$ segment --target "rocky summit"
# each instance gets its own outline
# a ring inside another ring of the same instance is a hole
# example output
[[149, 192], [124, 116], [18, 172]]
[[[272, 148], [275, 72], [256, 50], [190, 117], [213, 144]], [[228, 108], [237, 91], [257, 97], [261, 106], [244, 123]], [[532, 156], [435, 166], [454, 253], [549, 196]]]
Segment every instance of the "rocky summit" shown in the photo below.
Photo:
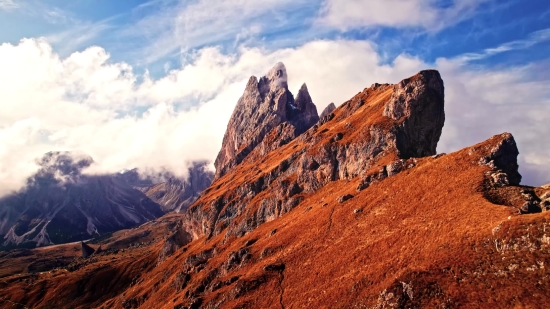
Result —
[[87, 242], [94, 254], [83, 253], [78, 243], [30, 250], [17, 250], [0, 253], [0, 287], [3, 293], [0, 305], [10, 309], [14, 305], [36, 308], [366, 308], [543, 308], [550, 300], [550, 267], [550, 188], [522, 186], [517, 161], [519, 153], [515, 139], [510, 133], [497, 134], [477, 144], [448, 154], [435, 152], [445, 121], [445, 87], [439, 72], [432, 70], [423, 71], [396, 84], [375, 84], [333, 109], [329, 107], [320, 120], [304, 85], [295, 99], [289, 94], [284, 66], [280, 63], [259, 81], [252, 77], [231, 118], [216, 165], [217, 177], [184, 214], [171, 213], [132, 229], [121, 231]]
[[223, 140], [222, 147], [215, 161], [216, 172], [215, 179], [223, 176], [231, 169], [243, 161], [263, 140], [267, 133], [279, 125], [288, 124], [293, 136], [297, 136], [304, 132], [316, 123], [319, 119], [316, 107], [309, 94], [307, 86], [303, 84], [295, 99], [288, 88], [288, 79], [286, 68], [283, 63], [277, 63], [267, 74], [259, 79], [253, 76], [248, 81], [244, 93], [239, 100], [231, 117]]

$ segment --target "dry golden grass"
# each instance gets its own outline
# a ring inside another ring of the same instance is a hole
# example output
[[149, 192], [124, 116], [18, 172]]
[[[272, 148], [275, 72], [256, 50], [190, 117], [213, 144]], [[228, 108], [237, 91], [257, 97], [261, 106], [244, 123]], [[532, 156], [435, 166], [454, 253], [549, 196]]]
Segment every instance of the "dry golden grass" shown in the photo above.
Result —
[[[121, 308], [132, 299], [143, 308], [174, 308], [187, 302], [186, 293], [196, 290], [209, 273], [227, 261], [229, 254], [245, 247], [246, 241], [255, 241], [249, 248], [252, 257], [245, 265], [213, 280], [222, 282], [238, 275], [239, 281], [216, 290], [202, 293], [203, 304], [220, 302], [224, 308], [372, 308], [391, 293], [399, 308], [543, 308], [549, 305], [550, 225], [550, 213], [517, 216], [521, 186], [495, 190], [488, 187], [484, 175], [488, 168], [477, 164], [482, 153], [463, 150], [440, 157], [418, 159], [415, 167], [377, 183], [360, 192], [355, 191], [360, 178], [332, 182], [314, 193], [306, 195], [300, 205], [284, 216], [263, 224], [243, 237], [225, 239], [225, 232], [211, 238], [202, 237], [192, 242], [157, 266], [157, 257], [167, 233], [182, 216], [175, 215], [166, 216], [133, 230], [119, 232], [103, 243], [106, 248], [122, 248], [135, 242], [135, 236], [148, 229], [147, 245], [115, 254], [102, 255], [75, 271], [40, 274], [31, 280], [18, 280], [17, 276], [5, 277], [0, 283], [4, 297], [10, 301], [37, 308]], [[316, 145], [305, 150], [313, 153], [328, 142], [337, 132], [347, 132], [339, 143], [354, 143], [366, 138], [360, 128], [370, 126], [384, 127], [396, 124], [381, 115], [382, 108], [392, 91], [383, 88], [379, 90], [365, 90], [336, 110], [334, 120], [306, 134], [320, 134], [322, 138]], [[221, 195], [268, 173], [291, 155], [307, 146], [298, 139], [255, 161], [247, 161], [217, 180], [194, 206], [205, 207]], [[216, 248], [216, 255], [209, 259], [202, 270], [191, 273], [191, 281], [182, 289], [175, 284], [178, 274], [186, 270], [186, 258]], [[382, 158], [372, 167], [373, 171], [397, 158], [391, 154]], [[252, 211], [270, 192], [263, 191], [248, 205]], [[285, 263], [285, 271], [265, 271], [265, 265]], [[491, 148], [496, 141], [491, 140], [474, 146], [478, 149]], [[234, 298], [237, 285], [248, 287], [248, 292]], [[351, 193], [354, 198], [339, 204], [336, 197]], [[0, 308], [13, 308], [13, 303], [0, 301]], [[501, 200], [505, 206], [492, 203], [488, 198]]]

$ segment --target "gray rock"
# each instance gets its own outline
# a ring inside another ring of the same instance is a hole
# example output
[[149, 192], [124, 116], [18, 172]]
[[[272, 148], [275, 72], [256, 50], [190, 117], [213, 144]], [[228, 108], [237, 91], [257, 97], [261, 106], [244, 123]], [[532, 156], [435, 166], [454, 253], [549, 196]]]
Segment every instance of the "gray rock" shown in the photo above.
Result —
[[320, 120], [307, 88], [304, 83], [295, 99], [288, 89], [286, 68], [283, 63], [278, 63], [271, 69], [267, 75], [258, 79], [252, 76], [249, 80], [243, 95], [239, 100], [231, 117], [222, 143], [222, 147], [215, 161], [216, 172], [215, 177], [216, 179], [224, 175], [229, 170], [243, 161], [263, 140], [268, 133], [281, 124], [286, 122], [294, 127], [293, 137], [300, 135]]
[[354, 196], [350, 194], [345, 194], [347, 195], [340, 196], [337, 198], [337, 202], [339, 203], [343, 203], [348, 200], [352, 199]]
[[83, 258], [87, 258], [92, 255], [95, 251], [94, 249], [83, 242], [81, 242], [81, 246], [82, 256]]
[[335, 104], [334, 103], [330, 103], [322, 112], [319, 118], [322, 119], [333, 112], [336, 108]]
[[404, 120], [399, 127], [396, 141], [399, 154], [401, 158], [420, 157], [428, 156], [436, 154], [436, 147], [440, 137], [445, 120], [444, 107], [444, 84], [438, 71], [434, 70], [421, 71], [421, 72], [413, 77], [404, 80], [394, 86], [393, 93], [390, 100], [383, 111], [384, 116], [397, 120], [403, 119]]
[[497, 145], [490, 149], [488, 154], [482, 157], [479, 162], [480, 165], [486, 165], [495, 170], [499, 170], [507, 175], [509, 185], [519, 185], [522, 177], [518, 171], [517, 157], [519, 153], [515, 140], [510, 133], [505, 133], [493, 136], [490, 140], [498, 139]]
[[[269, 171], [249, 174], [250, 180], [239, 183], [233, 188], [215, 197], [207, 194], [196, 202], [185, 214], [185, 225], [194, 239], [204, 236], [211, 237], [224, 233], [226, 239], [245, 235], [264, 223], [274, 220], [290, 211], [301, 203], [305, 196], [315, 192], [332, 181], [361, 177], [362, 182], [357, 189], [361, 190], [401, 170], [415, 166], [412, 156], [430, 156], [436, 154], [435, 149], [444, 121], [443, 104], [443, 84], [437, 72], [422, 72], [394, 86], [380, 85], [373, 89], [368, 89], [341, 105], [337, 117], [333, 114], [331, 122], [342, 124], [341, 131], [332, 132], [327, 136], [328, 127], [318, 132], [314, 127], [297, 137], [295, 125], [288, 122], [279, 123], [263, 135], [254, 130], [258, 137], [254, 148], [241, 160], [251, 163], [282, 155], [278, 162], [273, 162]], [[404, 115], [397, 119], [380, 115], [381, 122], [363, 125], [355, 119], [346, 119], [354, 116], [371, 94], [376, 95], [391, 90], [395, 93], [383, 104], [395, 107], [383, 107], [377, 112], [392, 115], [400, 110]], [[242, 124], [236, 116], [246, 112], [236, 108], [225, 137], [231, 141], [223, 145], [218, 164], [228, 158], [224, 154], [235, 139], [239, 141], [246, 139], [246, 135], [238, 137], [236, 129]], [[382, 166], [373, 175], [363, 175], [387, 154], [408, 160], [389, 166]], [[248, 85], [243, 98], [256, 91], [259, 106], [265, 103], [257, 82]], [[327, 142], [338, 132], [351, 136], [346, 142]], [[284, 153], [274, 149], [294, 140], [296, 145]], [[264, 124], [266, 118], [251, 118], [251, 125], [257, 127], [257, 120]], [[340, 197], [342, 202], [354, 196]], [[280, 114], [262, 113], [266, 117]], [[266, 90], [272, 91], [273, 87], [264, 86]], [[305, 102], [308, 96], [301, 96]], [[237, 164], [238, 159], [229, 164]], [[261, 194], [268, 189], [269, 194]], [[253, 203], [258, 207], [250, 207]]]

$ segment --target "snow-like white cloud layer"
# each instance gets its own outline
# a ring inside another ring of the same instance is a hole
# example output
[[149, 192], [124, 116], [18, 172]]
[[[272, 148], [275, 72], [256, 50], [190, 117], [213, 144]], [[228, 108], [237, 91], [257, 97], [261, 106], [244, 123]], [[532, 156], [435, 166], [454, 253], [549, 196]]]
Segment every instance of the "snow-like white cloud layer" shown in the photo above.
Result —
[[[271, 51], [255, 48], [240, 48], [236, 54], [225, 54], [216, 48], [203, 48], [192, 54], [188, 63], [167, 73], [161, 79], [152, 79], [147, 75], [137, 75], [129, 64], [110, 62], [108, 53], [100, 47], [92, 47], [63, 58], [54, 52], [49, 44], [39, 39], [25, 39], [17, 45], [0, 44], [0, 170], [0, 195], [22, 188], [26, 178], [36, 171], [35, 159], [48, 151], [57, 150], [79, 151], [91, 155], [97, 163], [93, 172], [116, 172], [123, 169], [137, 167], [156, 170], [167, 169], [183, 177], [190, 162], [201, 160], [213, 161], [219, 150], [229, 117], [250, 76], [266, 74], [273, 65], [280, 61], [286, 64], [290, 90], [296, 92], [302, 83], [306, 83], [319, 112], [331, 102], [340, 104], [374, 82], [394, 83], [430, 66], [414, 56], [402, 54], [389, 63], [382, 61], [376, 45], [366, 41], [313, 41], [298, 47]], [[550, 145], [543, 143], [542, 138], [550, 133], [550, 126], [546, 120], [550, 117], [548, 78], [533, 80], [528, 73], [538, 64], [501, 70], [473, 69], [460, 60], [440, 59], [433, 65], [441, 71], [446, 87], [446, 122], [438, 151], [448, 152], [484, 140], [493, 134], [509, 131], [514, 134], [520, 146], [522, 170], [528, 183], [550, 181]]]

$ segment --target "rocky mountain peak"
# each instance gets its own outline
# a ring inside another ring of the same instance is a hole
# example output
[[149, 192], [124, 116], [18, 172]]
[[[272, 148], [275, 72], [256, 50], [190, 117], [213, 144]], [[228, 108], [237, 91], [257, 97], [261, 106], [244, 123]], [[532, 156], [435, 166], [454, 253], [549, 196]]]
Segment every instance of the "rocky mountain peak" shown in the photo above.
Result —
[[270, 92], [276, 92], [281, 89], [288, 90], [288, 77], [285, 65], [281, 62], [279, 62], [268, 72], [266, 76], [260, 78], [258, 85], [258, 89], [263, 96]]
[[[331, 182], [340, 180], [357, 181], [356, 190], [361, 191], [373, 184], [417, 165], [416, 158], [436, 155], [436, 148], [444, 122], [444, 91], [443, 82], [437, 71], [423, 71], [394, 85], [378, 84], [361, 92], [341, 105], [322, 121], [318, 121], [317, 113], [306, 86], [302, 86], [294, 101], [287, 95], [286, 118], [272, 110], [248, 110], [241, 99], [230, 121], [221, 151], [216, 162], [218, 176], [222, 176], [230, 167], [235, 175], [247, 175], [245, 182], [217, 178], [211, 186], [224, 189], [206, 191], [186, 213], [186, 226], [193, 237], [212, 236], [224, 233], [226, 238], [236, 237], [246, 234], [266, 222], [281, 216], [298, 206], [307, 195], [313, 194]], [[226, 156], [236, 143], [241, 152]], [[271, 95], [258, 104], [273, 104]], [[300, 122], [314, 124], [310, 130], [300, 126]], [[241, 118], [243, 114], [251, 115], [246, 118]], [[303, 129], [307, 131], [297, 138]], [[265, 119], [274, 119], [271, 123]], [[256, 130], [250, 131], [251, 125]], [[247, 139], [252, 142], [244, 144]]]
[[288, 79], [286, 68], [283, 63], [277, 63], [267, 74], [259, 79], [253, 76], [249, 79], [244, 92], [237, 104], [228, 124], [221, 149], [215, 161], [216, 173], [215, 178], [218, 178], [245, 159], [252, 150], [261, 143], [266, 135], [276, 127], [284, 123], [289, 123], [293, 129], [291, 133], [292, 138], [304, 132], [316, 123], [319, 119], [316, 108], [304, 83], [295, 99], [288, 89]]
[[334, 103], [330, 103], [322, 112], [320, 116], [319, 115], [320, 119], [321, 119], [333, 112], [336, 108], [335, 104]]

